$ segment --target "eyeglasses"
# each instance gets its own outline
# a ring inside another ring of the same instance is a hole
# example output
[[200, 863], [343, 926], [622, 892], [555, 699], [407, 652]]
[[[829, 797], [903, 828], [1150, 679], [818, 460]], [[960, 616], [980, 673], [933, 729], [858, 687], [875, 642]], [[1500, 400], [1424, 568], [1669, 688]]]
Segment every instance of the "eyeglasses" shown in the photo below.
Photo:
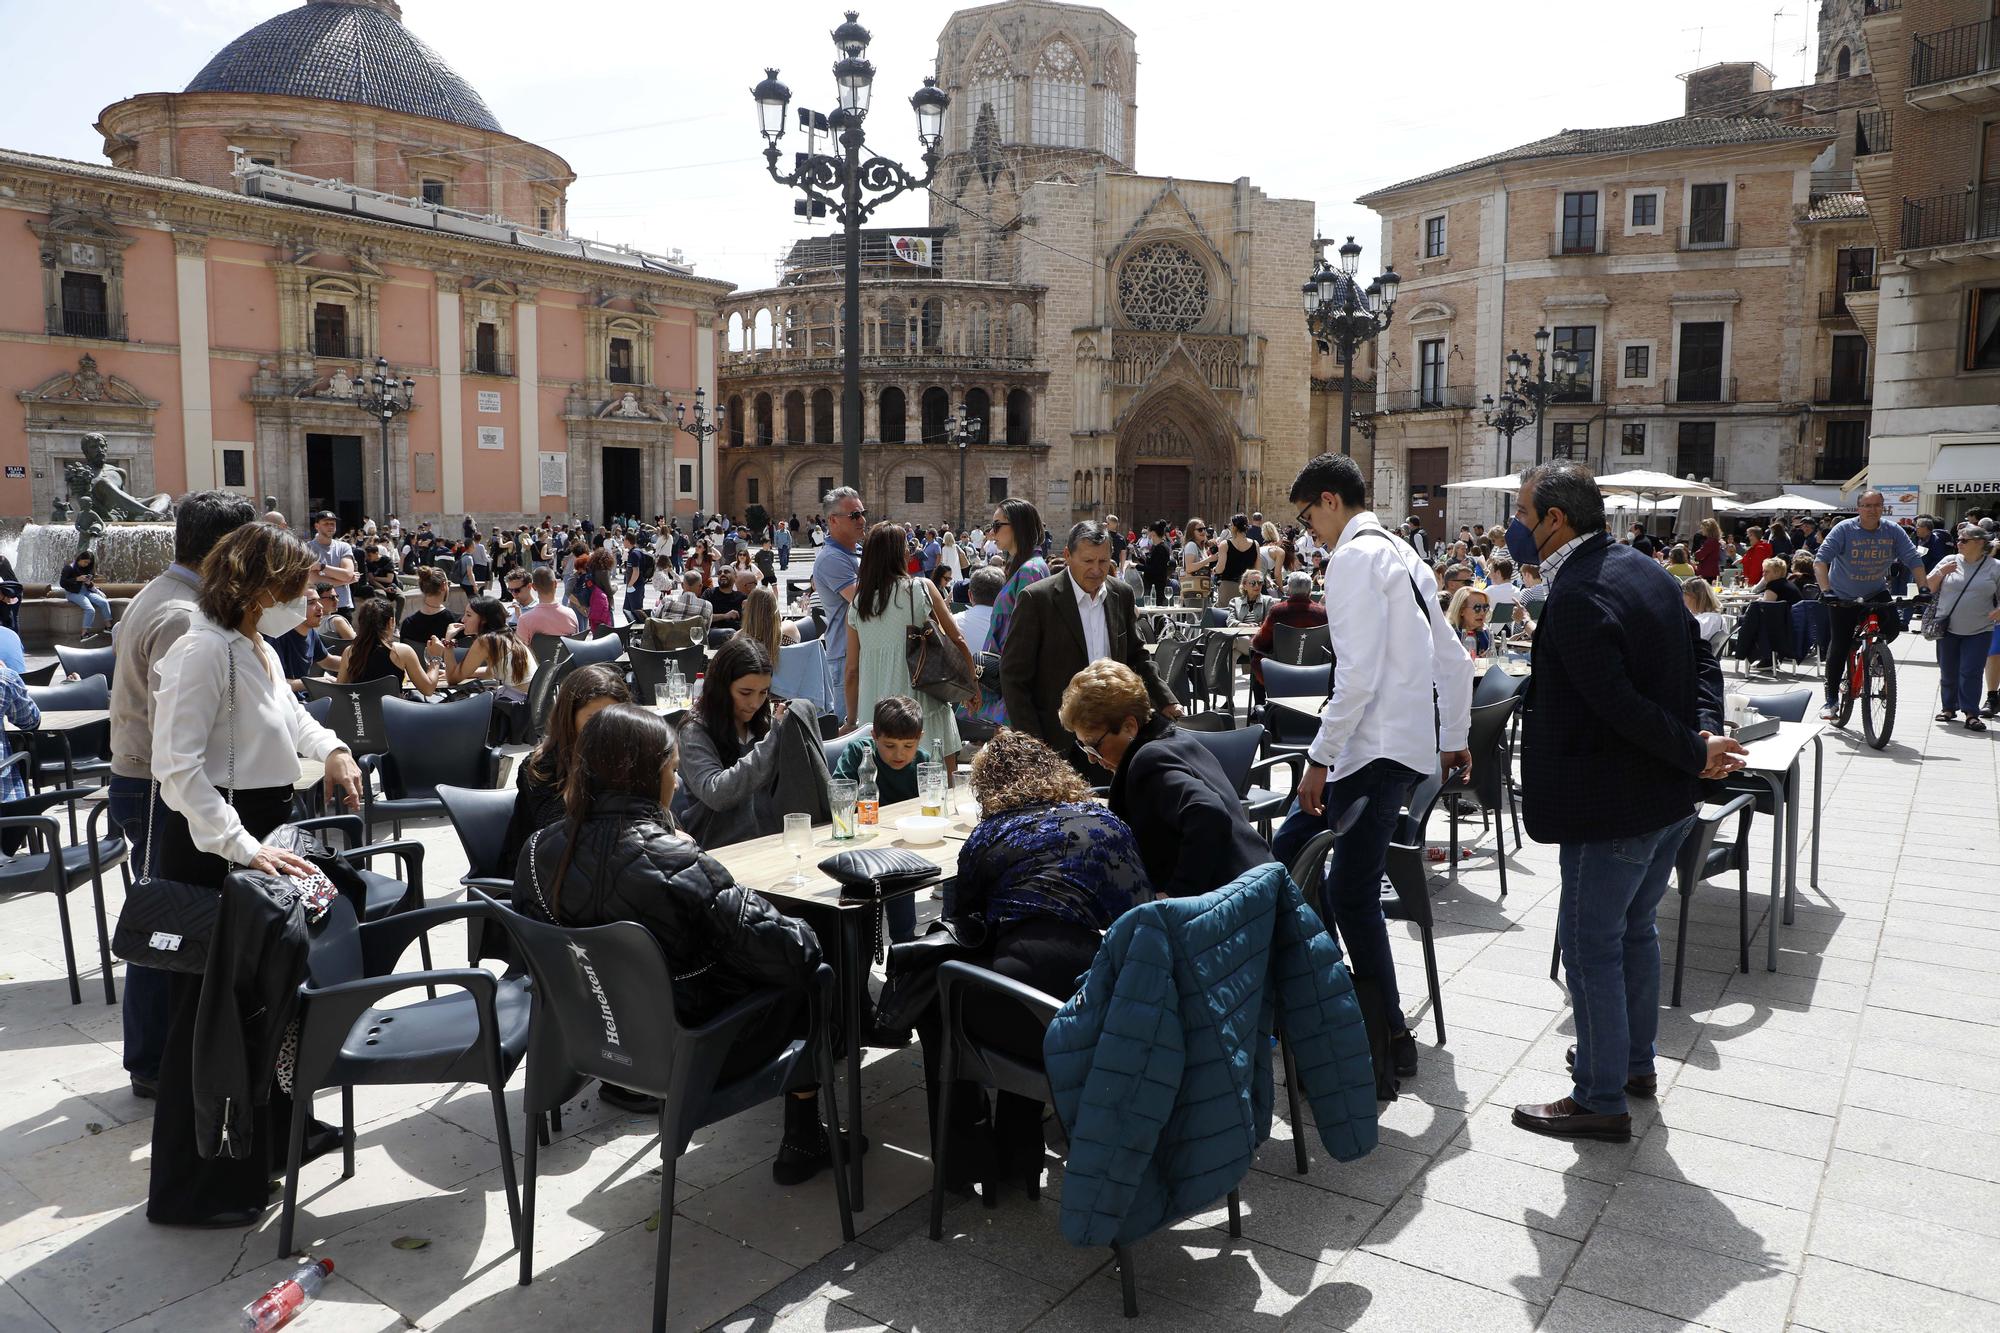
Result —
[[1005, 520], [996, 520], [989, 526], [995, 530], [1002, 528], [1010, 528], [1011, 524]]
[[835, 515], [836, 518], [865, 519], [867, 512], [865, 508], [858, 508], [851, 511], [847, 511]]
[[1486, 615], [1490, 613], [1490, 607], [1483, 605], [1472, 605], [1467, 608], [1468, 614], [1482, 615]]
[[1099, 748], [1103, 742], [1116, 729], [1108, 729], [1094, 741], [1084, 741], [1079, 737], [1078, 743], [1080, 748], [1087, 757], [1101, 766], [1106, 766]]
[[1315, 506], [1311, 505], [1297, 512], [1296, 522], [1302, 527], [1310, 527], [1310, 518]]

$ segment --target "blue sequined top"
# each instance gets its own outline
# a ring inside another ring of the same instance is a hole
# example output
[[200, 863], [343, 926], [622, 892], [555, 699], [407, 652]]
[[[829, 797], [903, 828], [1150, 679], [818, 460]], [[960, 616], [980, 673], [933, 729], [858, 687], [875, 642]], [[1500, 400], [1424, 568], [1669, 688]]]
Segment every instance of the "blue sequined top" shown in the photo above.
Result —
[[1106, 808], [1091, 802], [1026, 805], [982, 820], [959, 853], [955, 912], [983, 914], [990, 925], [1029, 919], [1059, 920], [1102, 931], [1137, 902], [1151, 901], [1152, 891], [1130, 828]]

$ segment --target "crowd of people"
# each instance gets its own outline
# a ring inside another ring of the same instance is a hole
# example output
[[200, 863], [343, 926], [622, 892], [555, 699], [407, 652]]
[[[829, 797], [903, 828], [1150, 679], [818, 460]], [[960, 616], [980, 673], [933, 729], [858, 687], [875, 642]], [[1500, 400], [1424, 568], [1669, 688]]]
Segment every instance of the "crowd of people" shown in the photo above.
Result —
[[[1854, 519], [1751, 526], [1733, 538], [1708, 519], [1692, 542], [1608, 530], [1603, 497], [1586, 468], [1560, 461], [1526, 474], [1510, 525], [1435, 540], [1414, 520], [1384, 525], [1351, 458], [1322, 454], [1294, 480], [1291, 524], [1239, 512], [1222, 525], [1078, 521], [1058, 540], [1030, 501], [1004, 499], [967, 533], [872, 519], [859, 492], [840, 487], [806, 521], [549, 523], [447, 537], [390, 519], [350, 532], [321, 512], [305, 538], [230, 493], [198, 492], [178, 505], [174, 564], [133, 598], [116, 625], [109, 804], [139, 863], [179, 881], [219, 888], [233, 867], [302, 875], [312, 868], [269, 836], [289, 817], [303, 761], [323, 763], [328, 808], [355, 809], [365, 777], [341, 741], [303, 706], [310, 681], [391, 681], [415, 698], [474, 688], [526, 700], [542, 635], [578, 637], [656, 621], [694, 623], [707, 655], [693, 704], [677, 718], [640, 704], [620, 662], [569, 669], [514, 773], [515, 805], [504, 847], [518, 911], [570, 926], [638, 920], [667, 950], [679, 1015], [692, 1024], [754, 989], [801, 984], [824, 945], [708, 853], [781, 832], [788, 814], [827, 820], [831, 780], [872, 773], [886, 802], [913, 796], [920, 764], [968, 768], [982, 820], [960, 852], [946, 913], [983, 921], [987, 966], [1065, 999], [1113, 922], [1137, 903], [1204, 895], [1273, 860], [1290, 865], [1321, 830], [1338, 829], [1320, 899], [1357, 982], [1380, 1000], [1395, 1072], [1414, 1074], [1421, 1055], [1400, 999], [1379, 886], [1407, 797], [1429, 775], [1470, 782], [1468, 735], [1476, 658], [1511, 645], [1533, 663], [1522, 715], [1523, 812], [1531, 835], [1562, 849], [1558, 939], [1577, 1016], [1569, 1093], [1515, 1110], [1521, 1128], [1562, 1137], [1622, 1138], [1651, 1076], [1660, 966], [1653, 917], [1701, 786], [1742, 763], [1721, 719], [1722, 583], [1765, 606], [1827, 596], [1829, 699], [1860, 611], [1917, 581], [1939, 606], [1942, 720], [2000, 712], [2000, 581], [1989, 519], [1903, 530], [1867, 492]], [[1278, 629], [1325, 631], [1330, 685], [1288, 810], [1267, 839], [1210, 748], [1184, 727], [1184, 682], [1163, 679], [1140, 617], [1147, 607], [1214, 607], [1229, 624], [1255, 693]], [[149, 1218], [183, 1226], [247, 1226], [267, 1207], [267, 1183], [294, 1107], [275, 1090], [235, 1127], [261, 1146], [244, 1156], [204, 1155], [192, 1091], [201, 978], [132, 967], [124, 1000], [125, 1060], [135, 1093], [156, 1098]], [[954, 1185], [1014, 1179], [1036, 1167], [1040, 1114], [1031, 1104], [967, 1092], [953, 1101]], [[831, 1160], [815, 1092], [789, 1097], [773, 1177], [796, 1184]], [[931, 630], [977, 668], [977, 692], [955, 707], [916, 687], [907, 644]], [[821, 642], [824, 688], [796, 698], [774, 688], [782, 656], [805, 638]], [[804, 1004], [775, 1008], [730, 1061], [747, 1070], [802, 1029]], [[21, 726], [33, 712], [0, 640], [0, 706]], [[67, 572], [94, 631], [111, 622], [83, 559]], [[888, 912], [891, 939], [913, 938], [917, 909], [905, 898]], [[337, 1128], [312, 1125], [308, 1156], [339, 1144]], [[934, 1075], [936, 1014], [916, 1023]], [[1029, 1049], [1034, 1035], [999, 1024], [991, 1039]], [[645, 1096], [607, 1086], [606, 1099], [644, 1111]], [[812, 551], [810, 571], [786, 578], [797, 547]]]

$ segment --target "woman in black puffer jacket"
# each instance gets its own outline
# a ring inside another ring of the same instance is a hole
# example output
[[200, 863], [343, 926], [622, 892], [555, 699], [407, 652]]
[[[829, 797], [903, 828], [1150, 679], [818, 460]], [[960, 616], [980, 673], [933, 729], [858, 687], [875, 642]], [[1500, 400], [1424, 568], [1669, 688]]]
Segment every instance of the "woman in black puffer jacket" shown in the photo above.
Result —
[[[807, 983], [823, 957], [812, 928], [781, 913], [763, 896], [734, 882], [729, 872], [677, 829], [668, 810], [676, 787], [678, 755], [673, 728], [651, 711], [628, 704], [613, 704], [589, 720], [577, 738], [564, 791], [565, 821], [537, 831], [527, 842], [515, 872], [514, 907], [528, 916], [574, 928], [629, 920], [646, 926], [660, 943], [674, 978], [674, 1008], [684, 1025], [700, 1025], [745, 995], [778, 987], [795, 987], [790, 1000], [775, 1007], [738, 1037], [718, 1075], [724, 1083], [752, 1072], [806, 1028]], [[815, 1089], [786, 1098], [784, 1139], [773, 1164], [773, 1178], [782, 1185], [800, 1184], [831, 1161]], [[607, 1101], [629, 1105], [631, 1095], [606, 1090]]]

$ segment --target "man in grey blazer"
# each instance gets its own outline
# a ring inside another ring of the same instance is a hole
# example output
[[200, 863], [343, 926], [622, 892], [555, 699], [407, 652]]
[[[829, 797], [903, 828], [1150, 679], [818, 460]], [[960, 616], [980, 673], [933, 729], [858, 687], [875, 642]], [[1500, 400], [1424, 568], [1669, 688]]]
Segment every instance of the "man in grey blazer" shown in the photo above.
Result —
[[1135, 598], [1128, 584], [1110, 578], [1113, 562], [1110, 533], [1100, 521], [1077, 522], [1068, 536], [1065, 571], [1031, 586], [1019, 596], [1001, 660], [1001, 686], [1010, 726], [1038, 737], [1088, 775], [1107, 781], [1083, 758], [1074, 738], [1057, 720], [1063, 692], [1077, 672], [1092, 661], [1107, 658], [1123, 663], [1140, 675], [1157, 710], [1177, 719], [1182, 713], [1175, 696], [1161, 680], [1137, 632]]

